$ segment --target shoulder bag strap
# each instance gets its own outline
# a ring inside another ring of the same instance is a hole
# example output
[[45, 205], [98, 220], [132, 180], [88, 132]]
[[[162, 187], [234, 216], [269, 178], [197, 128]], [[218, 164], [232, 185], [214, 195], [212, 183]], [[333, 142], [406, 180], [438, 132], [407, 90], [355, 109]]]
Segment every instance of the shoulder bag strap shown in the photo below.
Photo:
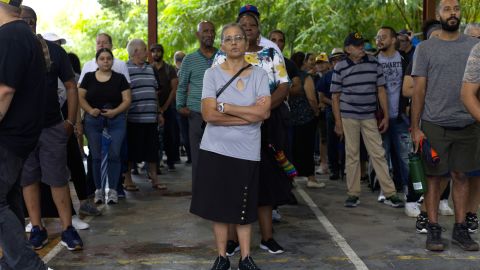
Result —
[[246, 69], [252, 66], [253, 65], [249, 64], [248, 65], [239, 70], [224, 86], [220, 89], [216, 95], [217, 98], [221, 95], [230, 84]]

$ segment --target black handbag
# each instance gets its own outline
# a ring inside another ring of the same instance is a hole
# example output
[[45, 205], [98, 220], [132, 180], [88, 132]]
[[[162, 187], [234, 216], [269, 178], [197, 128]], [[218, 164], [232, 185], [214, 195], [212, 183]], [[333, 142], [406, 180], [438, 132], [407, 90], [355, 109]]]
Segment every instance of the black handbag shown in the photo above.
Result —
[[[243, 71], [252, 66], [253, 65], [249, 64], [248, 65], [240, 69], [225, 85], [217, 92], [216, 96], [217, 100], [218, 98], [226, 89]], [[205, 129], [207, 122], [203, 121], [201, 127], [203, 129]]]

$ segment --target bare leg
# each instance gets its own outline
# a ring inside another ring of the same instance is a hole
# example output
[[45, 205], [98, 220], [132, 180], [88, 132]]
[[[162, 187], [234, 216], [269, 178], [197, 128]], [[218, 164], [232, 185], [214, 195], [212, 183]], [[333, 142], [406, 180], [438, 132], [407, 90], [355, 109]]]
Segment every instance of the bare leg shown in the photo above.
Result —
[[247, 224], [249, 225], [236, 225], [236, 229], [239, 240], [240, 247], [241, 251], [241, 256], [242, 260], [248, 256], [250, 255], [251, 234], [251, 224]]
[[258, 216], [259, 222], [262, 238], [262, 240], [266, 241], [272, 238], [273, 238], [273, 232], [272, 217], [271, 215], [273, 207], [271, 206], [262, 206], [258, 208]]
[[160, 184], [159, 179], [158, 181], [157, 170], [157, 163], [155, 162], [149, 162], [148, 164], [148, 168], [149, 174], [151, 178], [152, 182], [152, 185], [156, 185]]
[[[441, 190], [440, 194], [444, 194], [443, 193], [447, 187], [449, 183], [449, 179], [448, 178], [444, 178], [442, 179], [446, 181], [440, 181], [440, 192]], [[425, 201], [425, 197], [424, 200], [421, 205], [420, 208], [420, 209], [422, 212], [426, 212], [427, 210], [426, 211]]]
[[471, 177], [469, 180], [469, 196], [468, 194], [469, 200], [468, 198], [467, 212], [476, 213], [477, 213], [479, 205], [480, 205], [480, 177], [476, 176], [477, 177]]
[[26, 207], [30, 218], [30, 222], [32, 223], [32, 226], [40, 226], [40, 228], [44, 228], [43, 227], [41, 223], [41, 211], [40, 190], [40, 186], [38, 182], [33, 184], [23, 187], [23, 195]]
[[232, 240], [236, 242], [238, 242], [238, 237], [236, 229], [236, 225], [234, 224], [229, 224], [228, 227], [228, 240]]
[[133, 182], [131, 174], [131, 171], [133, 167], [133, 162], [128, 161], [128, 167], [127, 172], [123, 175], [125, 175], [125, 180], [124, 182], [125, 186], [131, 186], [136, 185]]
[[469, 192], [469, 183], [468, 179], [464, 173], [455, 172], [451, 172], [452, 180], [453, 181], [452, 188], [452, 198], [454, 203], [455, 215], [455, 223], [464, 223], [466, 215], [467, 209], [467, 204]]
[[440, 198], [442, 192], [441, 185], [441, 180], [446, 181], [441, 177], [427, 177], [427, 187], [428, 185], [427, 191], [424, 196], [424, 201], [426, 206], [428, 217], [430, 223], [438, 223], [438, 210]]
[[226, 250], [228, 231], [228, 224], [224, 223], [220, 223], [214, 222], [213, 227], [216, 243], [217, 248], [219, 256], [226, 257]]
[[72, 218], [71, 203], [70, 192], [68, 184], [63, 187], [51, 187], [52, 195], [54, 201], [58, 211], [62, 225], [63, 230], [65, 230], [70, 226], [72, 225]]

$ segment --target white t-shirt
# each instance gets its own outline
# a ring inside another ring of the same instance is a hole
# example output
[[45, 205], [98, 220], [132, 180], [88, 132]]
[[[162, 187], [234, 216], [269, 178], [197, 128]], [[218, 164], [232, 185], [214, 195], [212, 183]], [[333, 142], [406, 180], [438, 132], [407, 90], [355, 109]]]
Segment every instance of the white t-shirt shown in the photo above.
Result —
[[[123, 74], [129, 83], [131, 82], [128, 70], [126, 63], [118, 59], [114, 58], [113, 63], [112, 70], [118, 73]], [[80, 85], [86, 73], [95, 71], [99, 68], [96, 62], [96, 59], [93, 59], [93, 60], [86, 62], [83, 67], [78, 83]]]

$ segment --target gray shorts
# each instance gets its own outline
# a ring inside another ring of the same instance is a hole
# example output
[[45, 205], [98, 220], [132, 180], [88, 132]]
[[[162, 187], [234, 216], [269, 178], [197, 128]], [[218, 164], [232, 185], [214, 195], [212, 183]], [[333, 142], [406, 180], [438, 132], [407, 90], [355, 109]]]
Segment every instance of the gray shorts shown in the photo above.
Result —
[[435, 149], [440, 158], [440, 163], [435, 166], [431, 166], [424, 160], [426, 174], [430, 176], [441, 176], [453, 171], [464, 172], [464, 173], [473, 172], [480, 169], [479, 148], [479, 133], [480, 129], [479, 124], [472, 124], [464, 128], [458, 129], [446, 128], [423, 120], [422, 125], [422, 130], [429, 141], [433, 149]]
[[36, 183], [40, 181], [50, 186], [57, 187], [62, 187], [68, 184], [69, 176], [69, 172], [67, 168], [67, 145], [68, 139], [63, 121], [51, 127], [42, 129], [38, 142], [34, 150], [29, 155], [23, 167], [21, 179], [21, 186], [27, 186]]

